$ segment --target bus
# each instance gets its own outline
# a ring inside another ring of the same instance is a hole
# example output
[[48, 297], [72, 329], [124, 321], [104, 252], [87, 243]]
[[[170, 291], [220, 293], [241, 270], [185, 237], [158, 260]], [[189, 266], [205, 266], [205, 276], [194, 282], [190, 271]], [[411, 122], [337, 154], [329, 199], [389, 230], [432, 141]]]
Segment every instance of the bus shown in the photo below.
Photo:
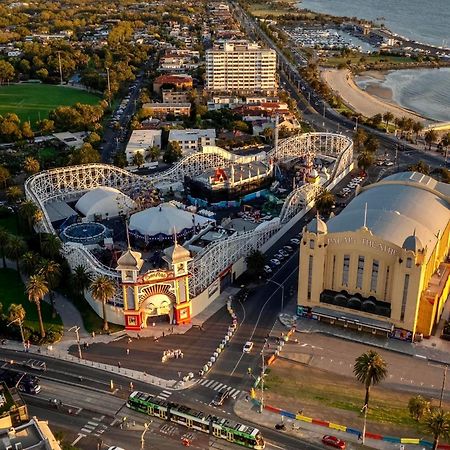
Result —
[[259, 430], [230, 420], [201, 412], [179, 404], [157, 399], [153, 395], [139, 391], [135, 391], [130, 394], [127, 404], [129, 408], [148, 415], [158, 417], [161, 419], [177, 423], [186, 427], [210, 434], [217, 438], [226, 440], [244, 447], [260, 450], [265, 449], [265, 442]]

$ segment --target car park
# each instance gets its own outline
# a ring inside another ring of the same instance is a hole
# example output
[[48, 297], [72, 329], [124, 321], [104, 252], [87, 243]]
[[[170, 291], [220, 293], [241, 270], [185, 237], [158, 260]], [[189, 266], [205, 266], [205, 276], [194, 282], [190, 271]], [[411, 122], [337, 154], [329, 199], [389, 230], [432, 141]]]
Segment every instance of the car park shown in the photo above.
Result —
[[250, 353], [254, 345], [253, 342], [249, 341], [247, 341], [244, 346], [243, 349], [243, 353]]
[[322, 439], [322, 443], [328, 446], [342, 450], [345, 450], [346, 446], [345, 441], [344, 441], [340, 439], [335, 436], [329, 435], [324, 435]]

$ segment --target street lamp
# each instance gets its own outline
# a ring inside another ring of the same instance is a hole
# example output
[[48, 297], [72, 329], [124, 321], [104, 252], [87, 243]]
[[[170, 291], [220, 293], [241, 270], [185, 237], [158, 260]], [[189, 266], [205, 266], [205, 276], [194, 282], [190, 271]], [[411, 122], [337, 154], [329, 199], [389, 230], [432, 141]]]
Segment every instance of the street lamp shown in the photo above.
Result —
[[368, 407], [367, 403], [366, 403], [361, 410], [361, 412], [364, 412], [364, 417], [362, 435], [362, 443], [364, 446], [365, 442], [366, 424], [367, 420], [367, 411]]
[[148, 430], [150, 425], [152, 422], [152, 420], [149, 421], [151, 422], [145, 423], [144, 424], [144, 429], [141, 435], [141, 450], [144, 449], [145, 442], [144, 438], [145, 434]]
[[78, 326], [73, 326], [67, 331], [71, 331], [74, 330], [77, 338], [77, 343], [78, 349], [79, 359], [83, 359], [82, 356], [81, 348], [80, 344], [79, 333], [80, 327]]
[[282, 291], [281, 300], [281, 312], [284, 308], [284, 285], [275, 281], [271, 279], [268, 279], [267, 282], [271, 282], [278, 286], [279, 289], [280, 287]]
[[262, 359], [262, 363], [261, 382], [261, 394], [260, 409], [260, 413], [262, 414], [264, 407], [264, 382], [265, 366], [264, 351], [266, 343], [264, 343], [261, 353]]
[[21, 318], [19, 317], [17, 318], [9, 323], [8, 322], [8, 327], [12, 324], [16, 322], [18, 322], [20, 330], [22, 341], [24, 347], [24, 351], [28, 350], [27, 349], [27, 348], [24, 337], [23, 330], [23, 322]]

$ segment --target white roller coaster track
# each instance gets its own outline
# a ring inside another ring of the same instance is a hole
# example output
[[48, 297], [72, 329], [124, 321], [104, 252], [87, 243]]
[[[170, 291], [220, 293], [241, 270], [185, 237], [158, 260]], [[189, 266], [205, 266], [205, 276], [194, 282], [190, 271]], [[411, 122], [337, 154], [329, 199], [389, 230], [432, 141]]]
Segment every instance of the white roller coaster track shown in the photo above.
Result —
[[[227, 167], [236, 163], [246, 163], [257, 160], [268, 160], [282, 161], [311, 154], [333, 156], [336, 160], [330, 178], [330, 182], [342, 173], [353, 161], [353, 145], [351, 140], [339, 134], [321, 133], [308, 133], [294, 136], [280, 142], [277, 148], [270, 151], [248, 156], [237, 156], [218, 147], [208, 146], [199, 153], [195, 153], [184, 158], [167, 170], [150, 177], [139, 176], [114, 166], [103, 164], [92, 164], [65, 167], [41, 172], [27, 179], [25, 186], [25, 192], [28, 199], [33, 201], [42, 211], [43, 219], [36, 225], [39, 231], [56, 234], [45, 207], [46, 203], [58, 200], [71, 201], [78, 199], [87, 191], [100, 186], [108, 186], [116, 188], [125, 193], [152, 188], [156, 183], [183, 181], [186, 175], [195, 176], [215, 167]], [[299, 187], [289, 194], [283, 206], [280, 218], [260, 225], [255, 230], [234, 235], [209, 245], [190, 262], [190, 270], [193, 276], [190, 284], [192, 296], [196, 296], [209, 286], [222, 272], [239, 259], [248, 255], [251, 250], [260, 248], [272, 236], [320, 193], [321, 187], [308, 185]], [[107, 275], [117, 280], [118, 276], [116, 272], [100, 263], [86, 248], [79, 244], [68, 243], [63, 246], [63, 251], [71, 266], [83, 265], [91, 272]]]

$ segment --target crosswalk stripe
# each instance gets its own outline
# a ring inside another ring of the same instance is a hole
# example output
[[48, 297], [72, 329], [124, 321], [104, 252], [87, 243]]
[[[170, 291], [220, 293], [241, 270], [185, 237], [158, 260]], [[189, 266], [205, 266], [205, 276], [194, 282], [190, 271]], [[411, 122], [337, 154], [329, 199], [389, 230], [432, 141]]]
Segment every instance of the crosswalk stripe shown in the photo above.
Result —
[[83, 428], [80, 430], [85, 433], [91, 433], [92, 431], [91, 429]]
[[214, 380], [208, 380], [208, 383], [205, 384], [205, 387], [209, 387], [210, 385], [214, 383]]
[[230, 392], [230, 396], [233, 396], [231, 397], [237, 396], [237, 395], [240, 391], [236, 389], [232, 389]]
[[216, 391], [217, 391], [226, 385], [222, 384], [224, 383], [220, 383], [213, 389]]
[[96, 422], [89, 421], [88, 424], [92, 426], [96, 427], [100, 424], [97, 422]]
[[212, 383], [210, 387], [212, 389], [219, 384], [221, 384], [217, 381], [214, 381], [213, 385]]

